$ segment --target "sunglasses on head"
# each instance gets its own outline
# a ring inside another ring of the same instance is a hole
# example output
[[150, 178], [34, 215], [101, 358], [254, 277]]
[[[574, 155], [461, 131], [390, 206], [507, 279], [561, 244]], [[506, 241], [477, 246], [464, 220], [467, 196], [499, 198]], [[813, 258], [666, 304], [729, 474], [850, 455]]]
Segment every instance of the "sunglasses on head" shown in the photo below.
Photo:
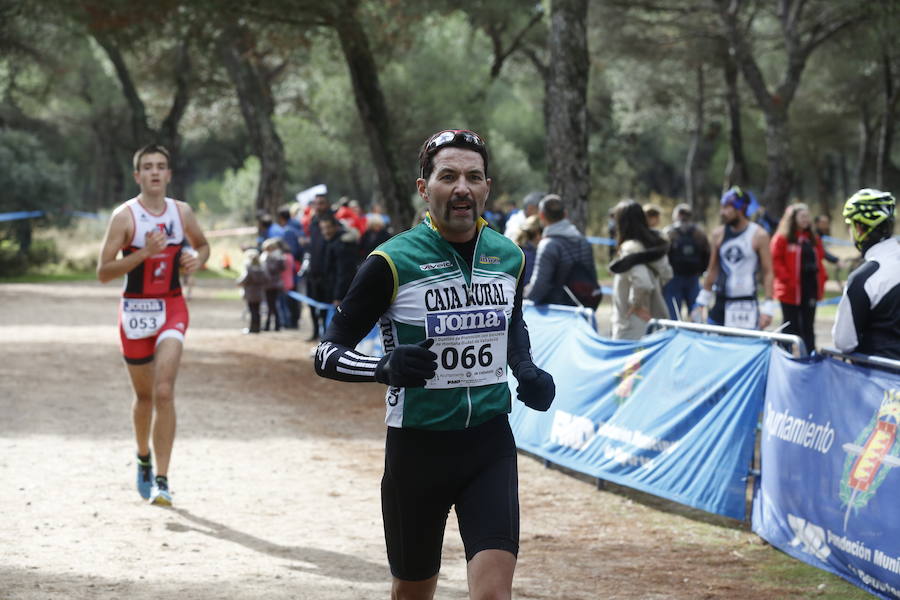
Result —
[[445, 145], [455, 142], [460, 142], [481, 148], [485, 146], [483, 140], [475, 133], [469, 130], [447, 130], [439, 133], [432, 137], [426, 147], [426, 152], [431, 152]]
[[468, 130], [445, 130], [434, 135], [427, 143], [423, 155], [423, 163], [419, 175], [424, 177], [425, 164], [442, 146], [453, 145], [458, 146], [463, 145], [471, 147], [483, 155], [486, 163], [486, 147], [485, 143], [479, 135], [472, 131]]

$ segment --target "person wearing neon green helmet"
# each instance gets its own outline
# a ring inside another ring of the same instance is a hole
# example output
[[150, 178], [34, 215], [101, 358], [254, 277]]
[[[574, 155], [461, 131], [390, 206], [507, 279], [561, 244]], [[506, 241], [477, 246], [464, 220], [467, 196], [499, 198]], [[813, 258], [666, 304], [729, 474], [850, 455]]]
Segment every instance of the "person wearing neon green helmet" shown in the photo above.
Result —
[[893, 238], [896, 204], [895, 198], [888, 192], [866, 188], [855, 193], [846, 202], [842, 213], [856, 246], [863, 254], [865, 262], [850, 274], [839, 305], [832, 333], [835, 346], [842, 352], [857, 352], [900, 360], [900, 242]]

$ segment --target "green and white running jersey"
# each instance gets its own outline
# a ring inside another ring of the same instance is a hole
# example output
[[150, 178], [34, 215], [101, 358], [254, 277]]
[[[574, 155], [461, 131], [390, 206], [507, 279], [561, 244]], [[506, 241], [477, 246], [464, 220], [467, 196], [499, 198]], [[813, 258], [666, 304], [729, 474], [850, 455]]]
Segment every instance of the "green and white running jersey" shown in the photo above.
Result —
[[479, 219], [472, 269], [432, 223], [429, 214], [421, 224], [392, 238], [372, 252], [387, 259], [394, 277], [394, 291], [390, 307], [380, 319], [380, 328], [386, 353], [401, 344], [419, 343], [428, 337], [435, 340], [432, 350], [439, 356], [436, 376], [423, 388], [389, 388], [386, 394], [387, 426], [442, 430], [461, 429], [478, 425], [497, 415], [511, 411], [511, 397], [507, 384], [507, 336], [518, 280], [524, 268], [524, 255], [517, 245]]

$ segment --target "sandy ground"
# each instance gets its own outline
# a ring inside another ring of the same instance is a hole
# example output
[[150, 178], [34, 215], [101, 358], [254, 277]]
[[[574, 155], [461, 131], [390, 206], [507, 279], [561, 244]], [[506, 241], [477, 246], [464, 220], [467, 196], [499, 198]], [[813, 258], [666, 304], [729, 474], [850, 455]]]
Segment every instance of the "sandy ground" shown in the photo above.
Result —
[[[177, 389], [178, 433], [170, 476], [176, 508], [150, 507], [134, 489], [134, 449], [130, 426], [130, 389], [119, 353], [115, 323], [117, 284], [0, 284], [0, 600], [71, 599], [387, 599], [389, 587], [379, 504], [384, 432], [382, 386], [342, 384], [323, 380], [313, 374], [306, 331], [241, 336], [240, 301], [220, 298], [229, 281], [200, 280], [190, 305], [191, 323]], [[813, 597], [819, 592], [761, 577], [761, 562], [790, 559], [765, 546], [742, 525], [620, 490], [602, 490], [522, 454], [519, 461], [522, 514], [521, 550], [514, 590], [519, 599], [744, 599]], [[467, 598], [463, 550], [451, 515], [437, 598]], [[840, 580], [822, 573], [822, 586], [842, 586]]]

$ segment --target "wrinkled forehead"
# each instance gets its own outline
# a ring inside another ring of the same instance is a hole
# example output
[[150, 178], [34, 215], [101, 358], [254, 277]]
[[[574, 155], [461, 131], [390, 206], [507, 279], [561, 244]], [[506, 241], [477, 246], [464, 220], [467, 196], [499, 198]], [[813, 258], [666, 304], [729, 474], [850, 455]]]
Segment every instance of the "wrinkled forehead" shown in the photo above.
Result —
[[455, 147], [447, 147], [439, 149], [432, 159], [433, 170], [432, 173], [436, 174], [443, 170], [451, 170], [461, 172], [467, 172], [478, 171], [484, 175], [484, 161], [482, 155], [478, 152], [467, 148]]

